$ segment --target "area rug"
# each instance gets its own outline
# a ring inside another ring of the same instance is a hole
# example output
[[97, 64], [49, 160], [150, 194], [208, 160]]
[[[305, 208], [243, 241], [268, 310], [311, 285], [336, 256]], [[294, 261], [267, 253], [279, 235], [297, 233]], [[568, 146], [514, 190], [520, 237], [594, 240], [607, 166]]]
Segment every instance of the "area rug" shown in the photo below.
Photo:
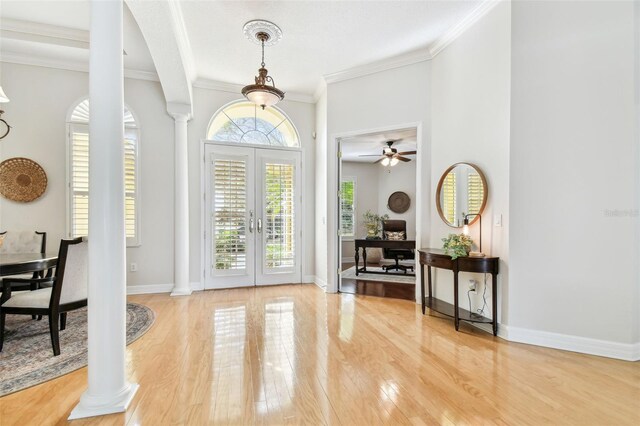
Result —
[[[87, 365], [87, 312], [85, 308], [68, 313], [66, 329], [59, 332], [61, 355], [53, 356], [47, 317], [39, 321], [32, 320], [29, 315], [7, 315], [6, 321], [4, 346], [0, 356], [0, 397], [53, 379], [81, 368]], [[155, 312], [142, 304], [127, 303], [127, 344], [131, 343], [146, 333], [155, 321]]]
[[[400, 283], [415, 284], [416, 280], [415, 276], [407, 275], [376, 274], [364, 273], [360, 272], [358, 276], [355, 275], [355, 266], [354, 266], [341, 273], [342, 278], [357, 279], [362, 280], [387, 282]], [[373, 271], [384, 272], [382, 268], [378, 267], [367, 266], [367, 270]]]

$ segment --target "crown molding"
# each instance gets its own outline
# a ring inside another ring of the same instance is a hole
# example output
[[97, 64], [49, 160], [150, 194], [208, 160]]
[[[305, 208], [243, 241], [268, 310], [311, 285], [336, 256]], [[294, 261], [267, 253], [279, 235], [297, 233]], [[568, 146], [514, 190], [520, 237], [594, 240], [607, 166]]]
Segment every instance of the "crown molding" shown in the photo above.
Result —
[[[193, 84], [193, 87], [225, 92], [239, 94], [244, 86], [239, 84], [223, 82], [204, 78], [197, 78]], [[315, 104], [314, 96], [309, 94], [293, 92], [285, 92], [285, 101], [290, 101]]]
[[504, 2], [506, 0], [485, 0], [459, 22], [448, 30], [445, 34], [430, 45], [429, 48], [430, 54], [432, 58], [436, 56], [450, 44], [463, 34], [478, 21], [499, 4]]
[[331, 84], [376, 73], [427, 61], [432, 58], [430, 51], [425, 48], [370, 63], [341, 71], [324, 75], [324, 79], [327, 84]]
[[90, 36], [89, 31], [70, 28], [34, 22], [2, 17], [1, 22], [1, 34], [3, 38], [57, 45], [85, 49], [89, 49]]
[[[75, 62], [66, 60], [62, 60], [50, 58], [38, 58], [28, 55], [24, 55], [11, 52], [3, 52], [1, 62], [41, 67], [64, 70], [89, 73], [89, 64], [84, 62]], [[124, 77], [132, 79], [159, 82], [158, 75], [154, 72], [131, 69], [124, 69]]]
[[324, 93], [326, 92], [327, 88], [327, 84], [323, 77], [321, 78], [317, 86], [313, 96], [314, 103], [317, 103]]

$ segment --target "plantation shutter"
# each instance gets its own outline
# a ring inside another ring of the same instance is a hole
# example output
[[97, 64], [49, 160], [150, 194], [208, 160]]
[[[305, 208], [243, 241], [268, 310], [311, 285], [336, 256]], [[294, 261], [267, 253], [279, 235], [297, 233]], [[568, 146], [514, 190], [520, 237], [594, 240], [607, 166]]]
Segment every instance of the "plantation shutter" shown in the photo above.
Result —
[[346, 237], [353, 237], [355, 234], [355, 181], [351, 178], [341, 181], [341, 236]]
[[443, 209], [445, 216], [449, 223], [455, 224], [457, 212], [456, 211], [456, 173], [448, 173], [444, 181], [442, 190], [443, 192]]
[[218, 270], [244, 270], [247, 266], [245, 214], [247, 210], [247, 164], [245, 160], [223, 159], [215, 159], [213, 167], [214, 197], [213, 202], [214, 212], [212, 216], [214, 233], [212, 252], [214, 256], [214, 268]]
[[[89, 200], [89, 129], [87, 125], [73, 124], [70, 127], [70, 198], [70, 237], [88, 236]], [[138, 136], [137, 129], [125, 129], [124, 152], [125, 205], [125, 230], [128, 244], [137, 244], [137, 213], [136, 209], [137, 191], [137, 148]]]
[[89, 141], [88, 126], [84, 125], [73, 125], [71, 128], [71, 176], [70, 180], [71, 190], [71, 224], [70, 229], [71, 237], [88, 236], [88, 206], [89, 184]]
[[137, 131], [130, 129], [125, 129], [124, 152], [124, 167], [125, 189], [125, 225], [126, 237], [130, 239], [136, 239], [137, 218], [136, 211], [137, 187], [136, 173], [137, 171]]
[[265, 265], [268, 269], [281, 268], [290, 268], [295, 266], [295, 244], [294, 225], [295, 221], [294, 182], [294, 164], [273, 163], [267, 162], [265, 166], [265, 217], [266, 221], [265, 226], [266, 248]]
[[470, 172], [467, 177], [468, 205], [468, 209], [470, 214], [477, 214], [480, 210], [482, 202], [484, 197], [482, 181], [479, 175], [474, 172]]

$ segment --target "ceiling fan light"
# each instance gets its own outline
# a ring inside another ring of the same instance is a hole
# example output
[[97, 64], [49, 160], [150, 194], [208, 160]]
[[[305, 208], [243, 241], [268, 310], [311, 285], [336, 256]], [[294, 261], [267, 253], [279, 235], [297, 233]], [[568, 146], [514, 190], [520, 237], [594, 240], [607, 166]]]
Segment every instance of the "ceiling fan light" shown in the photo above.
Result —
[[390, 166], [395, 166], [399, 162], [398, 158], [395, 157], [390, 160]]
[[387, 165], [388, 167], [391, 161], [390, 158], [387, 157], [385, 158], [381, 161], [381, 165], [386, 167]]

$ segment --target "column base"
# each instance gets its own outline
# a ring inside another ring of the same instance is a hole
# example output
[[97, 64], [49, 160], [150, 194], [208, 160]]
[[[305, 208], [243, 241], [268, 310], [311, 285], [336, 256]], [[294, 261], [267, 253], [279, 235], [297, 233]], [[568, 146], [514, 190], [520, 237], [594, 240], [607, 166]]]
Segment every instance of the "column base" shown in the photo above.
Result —
[[69, 420], [99, 416], [116, 413], [125, 412], [139, 388], [139, 385], [134, 383], [129, 385], [124, 391], [108, 402], [99, 401], [100, 398], [94, 398], [83, 395], [78, 404], [72, 411], [68, 419]]
[[192, 294], [192, 290], [190, 289], [178, 289], [174, 288], [171, 293], [170, 296], [188, 296]]

